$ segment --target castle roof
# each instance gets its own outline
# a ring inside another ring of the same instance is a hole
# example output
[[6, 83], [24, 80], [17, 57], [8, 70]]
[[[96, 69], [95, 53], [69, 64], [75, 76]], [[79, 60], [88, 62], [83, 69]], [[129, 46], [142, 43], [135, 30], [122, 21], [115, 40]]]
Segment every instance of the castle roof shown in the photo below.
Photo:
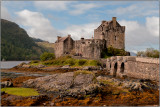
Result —
[[55, 42], [57, 43], [58, 42], [62, 42], [66, 40], [68, 37], [68, 36], [64, 37], [58, 38], [60, 39]]

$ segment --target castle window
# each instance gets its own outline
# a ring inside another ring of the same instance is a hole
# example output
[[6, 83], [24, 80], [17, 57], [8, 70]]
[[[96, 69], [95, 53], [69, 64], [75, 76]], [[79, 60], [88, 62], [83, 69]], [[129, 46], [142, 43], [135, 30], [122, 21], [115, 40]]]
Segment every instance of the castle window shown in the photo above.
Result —
[[85, 42], [82, 42], [82, 44], [85, 44]]
[[117, 38], [115, 35], [115, 42]]
[[90, 44], [91, 44], [91, 42], [87, 42]]

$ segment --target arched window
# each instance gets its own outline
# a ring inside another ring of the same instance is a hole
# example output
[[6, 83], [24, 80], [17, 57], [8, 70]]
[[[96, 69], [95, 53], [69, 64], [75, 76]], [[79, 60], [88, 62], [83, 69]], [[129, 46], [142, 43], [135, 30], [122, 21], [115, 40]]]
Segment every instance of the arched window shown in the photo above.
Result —
[[117, 38], [115, 35], [115, 42]]

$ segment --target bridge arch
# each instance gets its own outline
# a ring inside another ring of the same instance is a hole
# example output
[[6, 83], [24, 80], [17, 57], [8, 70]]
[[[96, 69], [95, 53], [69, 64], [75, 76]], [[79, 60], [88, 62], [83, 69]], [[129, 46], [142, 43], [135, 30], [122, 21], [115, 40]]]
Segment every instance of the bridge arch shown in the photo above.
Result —
[[124, 66], [125, 68], [124, 62], [122, 62], [120, 68], [120, 73], [124, 73]]
[[117, 69], [118, 67], [117, 61], [114, 65], [113, 77], [116, 77], [117, 73]]

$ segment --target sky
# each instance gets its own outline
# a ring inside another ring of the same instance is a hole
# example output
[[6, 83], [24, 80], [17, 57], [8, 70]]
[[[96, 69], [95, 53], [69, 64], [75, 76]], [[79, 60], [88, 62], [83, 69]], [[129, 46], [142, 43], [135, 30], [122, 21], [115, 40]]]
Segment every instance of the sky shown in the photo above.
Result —
[[159, 1], [1, 1], [1, 18], [17, 23], [21, 28], [25, 29], [30, 37], [40, 38], [40, 39], [48, 41], [52, 43], [56, 42], [57, 36], [67, 36], [69, 33], [73, 39], [76, 40], [80, 39], [82, 37], [87, 38], [91, 38], [94, 34], [94, 30], [100, 25], [102, 20], [112, 20], [112, 17], [117, 17], [117, 21], [122, 25], [120, 26], [126, 26], [125, 37], [125, 50], [132, 52], [143, 51], [147, 48], [152, 48], [159, 49]]

